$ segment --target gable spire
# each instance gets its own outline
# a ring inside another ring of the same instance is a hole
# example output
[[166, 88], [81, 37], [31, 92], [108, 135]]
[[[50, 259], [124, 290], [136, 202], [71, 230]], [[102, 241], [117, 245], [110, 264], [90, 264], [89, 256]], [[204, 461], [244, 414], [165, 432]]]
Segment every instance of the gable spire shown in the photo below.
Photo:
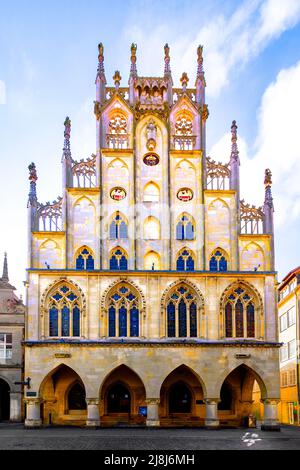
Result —
[[131, 49], [131, 63], [130, 76], [136, 78], [137, 76], [137, 64], [136, 66], [137, 60], [137, 44], [133, 43], [132, 42]]
[[240, 185], [239, 174], [239, 169], [240, 163], [238, 147], [237, 142], [238, 138], [237, 133], [237, 129], [238, 129], [236, 121], [233, 121], [231, 128], [232, 140], [231, 154], [230, 161], [230, 167], [231, 171], [230, 180], [230, 189], [236, 190], [238, 195], [238, 202], [239, 200]]
[[4, 255], [3, 272], [1, 280], [8, 283], [9, 282], [8, 269], [7, 254], [6, 251]]
[[67, 116], [64, 123], [65, 130], [64, 131], [64, 139], [63, 158], [66, 159], [71, 159], [71, 148], [70, 144], [71, 132], [71, 121], [69, 117]]
[[165, 76], [169, 76], [171, 75], [170, 60], [170, 48], [168, 44], [165, 44], [164, 48], [165, 54], [165, 67], [164, 72]]
[[101, 42], [98, 46], [98, 66], [96, 80], [96, 101], [101, 104], [103, 104], [105, 99], [106, 87], [107, 82], [106, 80], [104, 62], [104, 47], [102, 43]]
[[198, 59], [197, 60], [198, 64], [196, 82], [196, 101], [203, 106], [205, 103], [205, 89], [206, 85], [205, 76], [203, 65], [204, 60], [203, 57], [203, 51], [204, 49], [202, 45], [199, 45], [197, 51], [197, 55]]
[[31, 163], [28, 168], [29, 170], [29, 174], [30, 188], [28, 206], [36, 206], [37, 204], [37, 198], [36, 183], [38, 179], [36, 168], [36, 165], [33, 163]]
[[71, 153], [71, 145], [70, 141], [71, 135], [71, 119], [67, 116], [64, 122], [64, 144], [62, 162], [63, 170], [62, 174], [63, 178], [63, 189], [72, 187], [73, 185], [72, 165], [73, 161]]

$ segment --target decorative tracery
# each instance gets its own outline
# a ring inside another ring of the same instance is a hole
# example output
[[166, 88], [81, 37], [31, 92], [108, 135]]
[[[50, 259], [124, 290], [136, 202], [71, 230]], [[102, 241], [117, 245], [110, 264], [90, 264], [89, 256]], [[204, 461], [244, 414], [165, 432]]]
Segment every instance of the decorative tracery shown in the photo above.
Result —
[[208, 157], [207, 160], [207, 189], [214, 190], [225, 190], [229, 189], [229, 185], [230, 181], [231, 171], [229, 167], [229, 163], [227, 164], [218, 163]]
[[95, 264], [94, 257], [92, 252], [87, 246], [81, 248], [78, 251], [76, 259], [76, 270], [94, 270], [95, 266]]
[[110, 270], [115, 271], [113, 270], [118, 271], [118, 270], [123, 271], [127, 271], [128, 269], [128, 258], [126, 253], [123, 249], [118, 247], [114, 249], [111, 253], [110, 260]]
[[108, 321], [108, 335], [110, 338], [119, 337], [140, 337], [140, 322], [141, 304], [138, 292], [129, 284], [125, 282], [121, 282], [114, 287], [109, 293], [107, 301]]
[[229, 289], [226, 293], [222, 300], [224, 317], [224, 336], [227, 338], [255, 338], [257, 335], [258, 312], [260, 308], [258, 300], [254, 292], [243, 285], [236, 285]]
[[64, 337], [81, 337], [82, 300], [79, 292], [72, 286], [69, 283], [63, 282], [51, 290], [48, 296], [47, 307], [49, 318], [49, 338]]
[[114, 149], [124, 149], [128, 148], [128, 140], [127, 121], [126, 117], [121, 113], [118, 113], [111, 117], [109, 122], [107, 138], [108, 147]]
[[75, 187], [82, 188], [92, 188], [96, 186], [96, 155], [91, 155], [93, 156], [85, 161], [83, 159], [78, 162], [74, 162], [72, 169], [73, 177], [76, 177]]
[[241, 212], [240, 211], [241, 223], [241, 234], [263, 234], [263, 229], [264, 215], [262, 206], [258, 208], [253, 205], [251, 207], [250, 204], [246, 204], [243, 199], [240, 204], [240, 208]]
[[191, 250], [184, 248], [179, 253], [177, 257], [176, 268], [177, 266], [177, 271], [194, 271], [195, 269], [195, 256], [193, 252]]
[[193, 134], [193, 123], [190, 117], [186, 115], [181, 115], [177, 120], [175, 124], [174, 146], [176, 150], [192, 150], [195, 144], [196, 138]]
[[38, 204], [38, 208], [39, 230], [42, 231], [54, 232], [58, 232], [62, 230], [62, 199], [60, 196], [57, 200], [52, 203], [48, 202], [44, 205], [42, 204]]
[[200, 310], [199, 301], [194, 290], [189, 286], [184, 283], [181, 283], [171, 290], [166, 299], [166, 336], [169, 338], [195, 338], [200, 336], [199, 331], [200, 324], [199, 311]]
[[210, 271], [213, 272], [226, 272], [228, 269], [228, 256], [226, 252], [220, 248], [217, 248], [212, 254], [210, 258]]

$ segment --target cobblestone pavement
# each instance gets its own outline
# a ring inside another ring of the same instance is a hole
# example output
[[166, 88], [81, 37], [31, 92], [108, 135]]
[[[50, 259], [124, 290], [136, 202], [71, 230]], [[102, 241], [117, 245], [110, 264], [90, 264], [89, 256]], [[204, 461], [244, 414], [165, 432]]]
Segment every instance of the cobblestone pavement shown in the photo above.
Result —
[[289, 450], [300, 449], [300, 427], [282, 427], [281, 432], [264, 432], [258, 429], [240, 429], [216, 430], [218, 431], [199, 429], [138, 429], [134, 428], [128, 429], [106, 429], [92, 430], [72, 428], [49, 428], [37, 430], [25, 430], [23, 425], [17, 424], [0, 424], [0, 450], [137, 450], [147, 450], [151, 451], [162, 450], [176, 450], [180, 451], [195, 450], [227, 450], [231, 449], [236, 450], [266, 450], [270, 449], [279, 450]]

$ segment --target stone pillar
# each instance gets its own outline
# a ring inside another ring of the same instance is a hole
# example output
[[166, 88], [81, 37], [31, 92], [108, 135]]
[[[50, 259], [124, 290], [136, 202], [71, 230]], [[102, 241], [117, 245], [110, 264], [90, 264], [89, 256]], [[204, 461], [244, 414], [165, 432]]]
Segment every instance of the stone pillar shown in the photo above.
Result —
[[27, 398], [25, 401], [26, 405], [26, 414], [25, 427], [28, 428], [39, 428], [42, 426], [42, 422], [40, 414], [40, 410], [41, 400], [40, 398], [30, 399]]
[[22, 413], [21, 404], [22, 392], [10, 392], [10, 421], [13, 422], [21, 422], [22, 420]]
[[205, 400], [206, 408], [206, 413], [205, 426], [211, 429], [217, 428], [219, 427], [218, 410], [218, 404], [220, 400], [217, 398], [210, 398], [212, 399], [207, 399]]
[[96, 428], [100, 426], [100, 421], [99, 406], [100, 400], [96, 398], [94, 399], [86, 399], [87, 405], [87, 419], [86, 426], [89, 428]]
[[279, 399], [266, 399], [261, 401], [264, 405], [264, 418], [263, 423], [261, 427], [262, 430], [267, 431], [280, 431], [280, 425], [278, 419], [278, 405], [280, 401]]
[[160, 399], [149, 399], [146, 401], [147, 407], [147, 419], [146, 423], [147, 427], [158, 427], [160, 426], [159, 413], [159, 409]]

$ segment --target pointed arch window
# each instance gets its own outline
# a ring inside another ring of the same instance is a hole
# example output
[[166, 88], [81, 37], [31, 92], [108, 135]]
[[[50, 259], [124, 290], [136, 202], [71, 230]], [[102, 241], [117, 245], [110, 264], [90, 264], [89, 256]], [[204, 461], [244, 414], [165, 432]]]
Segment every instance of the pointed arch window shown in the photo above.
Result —
[[141, 309], [139, 296], [131, 286], [125, 283], [121, 283], [113, 290], [108, 299], [108, 313], [109, 317], [108, 326], [108, 336], [112, 338], [119, 337], [140, 337], [140, 313]]
[[49, 330], [49, 338], [64, 337], [81, 337], [81, 299], [79, 294], [70, 286], [66, 284], [63, 284], [56, 288], [49, 297], [48, 302]]
[[213, 272], [227, 272], [228, 270], [228, 256], [225, 252], [225, 251], [219, 248], [215, 250], [211, 256], [210, 261], [210, 271]]
[[128, 269], [128, 260], [126, 252], [122, 249], [120, 248], [116, 248], [116, 249], [112, 251], [110, 258], [110, 270], [115, 271], [119, 271], [117, 270], [123, 271], [127, 271]]
[[78, 254], [76, 260], [76, 270], [94, 270], [95, 266], [94, 257], [91, 251], [88, 247], [82, 247], [78, 252]]
[[180, 217], [176, 227], [176, 239], [179, 240], [194, 240], [195, 238], [195, 223], [193, 217], [188, 214], [184, 214], [180, 216]]
[[167, 300], [166, 307], [166, 333], [168, 338], [195, 338], [199, 336], [198, 329], [199, 331], [198, 305], [196, 296], [192, 289], [184, 284], [180, 284], [176, 289], [172, 290]]
[[226, 338], [256, 338], [256, 324], [257, 304], [253, 295], [247, 288], [241, 286], [235, 288], [227, 294], [225, 301], [224, 316], [224, 329]]
[[128, 239], [128, 225], [127, 221], [124, 216], [122, 216], [118, 211], [117, 213], [114, 217], [110, 225], [110, 239], [113, 240], [124, 239]]
[[183, 249], [179, 254], [177, 258], [177, 271], [190, 271], [190, 272], [195, 270], [195, 259], [194, 255], [192, 251], [187, 249]]

